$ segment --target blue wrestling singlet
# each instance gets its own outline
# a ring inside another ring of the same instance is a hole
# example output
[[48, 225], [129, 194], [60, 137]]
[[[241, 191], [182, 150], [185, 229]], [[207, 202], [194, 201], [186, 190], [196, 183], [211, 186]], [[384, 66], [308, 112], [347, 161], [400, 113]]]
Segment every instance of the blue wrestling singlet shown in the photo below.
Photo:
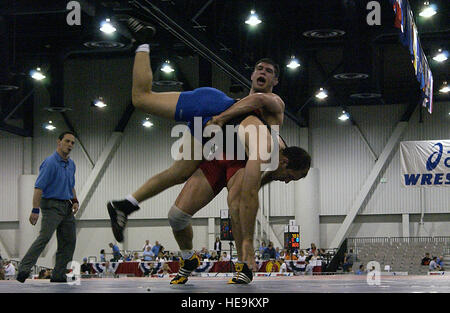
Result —
[[177, 103], [175, 115], [175, 120], [187, 122], [192, 134], [193, 134], [193, 127], [194, 117], [201, 117], [203, 127], [213, 116], [218, 115], [233, 105], [236, 101], [221, 91], [214, 88], [206, 87], [202, 87], [194, 90], [193, 91], [181, 92]]

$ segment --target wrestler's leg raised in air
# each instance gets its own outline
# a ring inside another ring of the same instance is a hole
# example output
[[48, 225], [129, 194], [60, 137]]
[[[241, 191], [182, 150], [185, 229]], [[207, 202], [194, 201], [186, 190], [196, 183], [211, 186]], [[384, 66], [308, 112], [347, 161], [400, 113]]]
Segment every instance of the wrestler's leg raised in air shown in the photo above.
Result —
[[176, 277], [172, 279], [171, 284], [185, 284], [189, 276], [200, 264], [200, 260], [193, 250], [193, 233], [191, 221], [191, 217], [210, 202], [215, 196], [214, 192], [202, 171], [199, 168], [188, 180], [176, 200], [174, 205], [170, 210], [168, 216], [173, 233], [181, 251], [182, 259], [179, 271]]
[[156, 32], [156, 29], [153, 25], [130, 16], [124, 18], [124, 24], [132, 35], [138, 46], [136, 50], [133, 69], [132, 100], [134, 106], [139, 109], [147, 113], [155, 115], [173, 120], [175, 116], [175, 111], [180, 92], [166, 92], [156, 93], [152, 91], [153, 76], [150, 61], [150, 49], [149, 44]]
[[181, 92], [162, 92], [158, 93], [151, 90], [153, 78], [150, 62], [149, 52], [141, 51], [137, 51], [134, 60], [133, 75], [132, 100], [134, 106], [139, 109], [147, 113], [173, 120], [175, 119], [176, 106]]

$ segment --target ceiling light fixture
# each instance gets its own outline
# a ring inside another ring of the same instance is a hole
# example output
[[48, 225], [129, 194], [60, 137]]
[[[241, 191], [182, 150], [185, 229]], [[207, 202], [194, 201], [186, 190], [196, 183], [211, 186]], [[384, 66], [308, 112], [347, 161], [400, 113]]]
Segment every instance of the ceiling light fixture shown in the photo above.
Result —
[[315, 96], [318, 98], [322, 100], [323, 99], [327, 98], [328, 96], [326, 90], [325, 90], [322, 88], [321, 87], [319, 91]]
[[252, 11], [251, 9], [251, 13], [249, 17], [245, 22], [247, 24], [254, 27], [262, 22], [258, 17], [258, 16], [253, 9]]
[[102, 108], [107, 106], [107, 105], [104, 100], [103, 97], [99, 97], [99, 98], [93, 101], [93, 105], [99, 108]]
[[348, 120], [350, 117], [349, 113], [345, 112], [347, 111], [342, 111], [342, 113], [338, 118], [339, 120], [344, 121]]
[[291, 69], [295, 69], [299, 67], [300, 65], [297, 59], [293, 56], [292, 55], [290, 62], [286, 66]]
[[109, 18], [108, 18], [103, 22], [101, 24], [100, 30], [108, 35], [113, 33], [117, 30], [116, 29], [111, 23]]
[[442, 49], [439, 49], [437, 55], [433, 57], [433, 61], [434, 60], [438, 62], [443, 62], [447, 60], [448, 59], [447, 54], [447, 52], [443, 52]]
[[161, 68], [161, 72], [162, 70], [163, 72], [168, 74], [169, 73], [173, 72], [174, 70], [170, 64], [170, 61], [168, 60], [167, 59]]
[[149, 128], [153, 126], [154, 124], [148, 120], [150, 119], [148, 118], [147, 118], [143, 121], [142, 125], [147, 128]]
[[436, 14], [437, 13], [432, 4], [431, 6], [427, 0], [426, 2], [424, 2], [425, 7], [424, 8], [420, 13], [419, 15], [423, 17], [428, 18]]
[[448, 93], [450, 91], [450, 87], [448, 86], [446, 80], [443, 84], [442, 88], [438, 91], [441, 93]]
[[51, 120], [49, 121], [47, 122], [49, 123], [44, 124], [44, 128], [50, 131], [52, 131], [57, 128], [54, 126], [53, 125]]
[[34, 79], [40, 81], [46, 78], [46, 76], [42, 73], [40, 68], [38, 67], [37, 66], [36, 70], [34, 70], [30, 71], [30, 76]]

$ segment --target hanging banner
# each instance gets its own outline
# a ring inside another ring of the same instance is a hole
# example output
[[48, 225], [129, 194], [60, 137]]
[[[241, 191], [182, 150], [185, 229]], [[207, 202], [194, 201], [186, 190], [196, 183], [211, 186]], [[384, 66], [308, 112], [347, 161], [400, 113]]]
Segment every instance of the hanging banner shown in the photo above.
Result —
[[408, 49], [415, 72], [416, 78], [420, 85], [420, 102], [422, 106], [426, 107], [429, 113], [432, 114], [433, 94], [433, 78], [431, 70], [420, 42], [417, 27], [414, 18], [413, 12], [408, 1], [406, 0], [390, 0], [391, 5], [393, 6], [394, 16], [394, 27], [399, 30], [399, 36], [401, 44], [408, 48]]
[[450, 187], [450, 140], [432, 140], [430, 141], [406, 141], [400, 143], [400, 154], [401, 180], [404, 187]]

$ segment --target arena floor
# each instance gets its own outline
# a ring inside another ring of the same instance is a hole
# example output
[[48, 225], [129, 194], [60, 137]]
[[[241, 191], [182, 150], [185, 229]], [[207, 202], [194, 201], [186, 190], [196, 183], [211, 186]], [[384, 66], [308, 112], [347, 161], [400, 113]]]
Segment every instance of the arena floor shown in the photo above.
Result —
[[270, 277], [256, 277], [250, 285], [226, 285], [228, 278], [214, 278], [192, 277], [186, 285], [176, 286], [169, 285], [169, 279], [161, 278], [125, 278], [115, 279], [111, 278], [97, 279], [82, 279], [79, 285], [74, 285], [51, 283], [47, 280], [28, 280], [23, 284], [16, 281], [0, 281], [0, 293], [262, 293], [397, 293], [450, 293], [450, 276], [395, 276], [381, 277], [380, 286], [371, 286], [367, 284], [365, 276], [348, 276]]

